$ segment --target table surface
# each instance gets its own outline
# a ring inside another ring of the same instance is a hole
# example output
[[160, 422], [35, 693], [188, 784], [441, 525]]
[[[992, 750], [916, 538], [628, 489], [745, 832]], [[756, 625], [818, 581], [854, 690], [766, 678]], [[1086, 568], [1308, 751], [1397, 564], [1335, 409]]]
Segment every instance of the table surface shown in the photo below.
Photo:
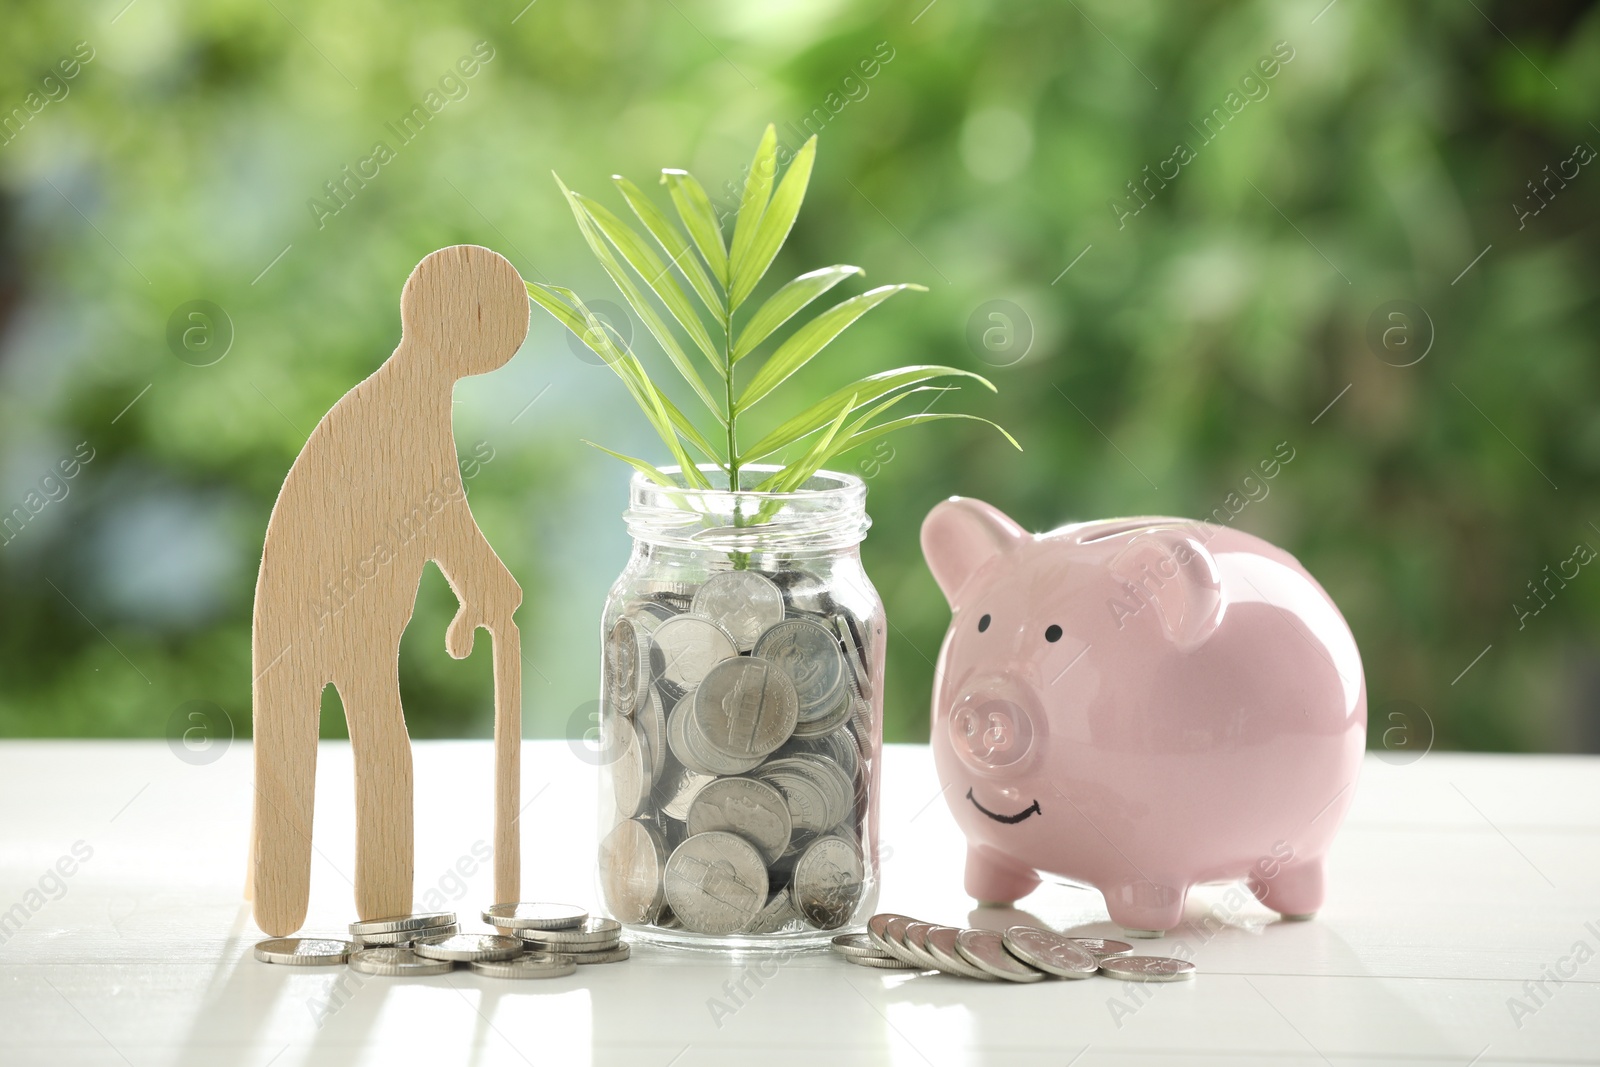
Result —
[[[632, 960], [549, 981], [510, 984], [459, 972], [423, 980], [365, 979], [343, 968], [293, 969], [254, 962], [249, 951], [259, 936], [242, 901], [251, 780], [250, 745], [237, 741], [210, 764], [188, 765], [161, 742], [0, 742], [0, 917], [0, 1064], [439, 1064], [854, 1065], [1241, 1063], [1457, 1064], [1600, 1063], [1600, 759], [1433, 754], [1401, 767], [1369, 758], [1331, 864], [1329, 900], [1316, 922], [1287, 924], [1224, 885], [1196, 890], [1181, 930], [1140, 950], [1169, 953], [1182, 941], [1200, 969], [1193, 983], [1135, 986], [1103, 979], [1015, 986], [857, 969], [827, 954], [801, 954], [778, 964], [637, 946]], [[416, 745], [417, 899], [459, 911], [468, 930], [491, 891], [491, 753], [487, 742], [435, 742]], [[952, 925], [997, 925], [1003, 918], [975, 911], [961, 889], [962, 840], [942, 800], [926, 748], [890, 745], [884, 767], [882, 908]], [[526, 742], [524, 757], [524, 897], [593, 903], [595, 769], [568, 742]], [[309, 932], [339, 933], [352, 916], [353, 792], [348, 745], [322, 744]], [[1098, 892], [1050, 881], [1020, 904], [1043, 924], [1084, 934], [1114, 936]]]

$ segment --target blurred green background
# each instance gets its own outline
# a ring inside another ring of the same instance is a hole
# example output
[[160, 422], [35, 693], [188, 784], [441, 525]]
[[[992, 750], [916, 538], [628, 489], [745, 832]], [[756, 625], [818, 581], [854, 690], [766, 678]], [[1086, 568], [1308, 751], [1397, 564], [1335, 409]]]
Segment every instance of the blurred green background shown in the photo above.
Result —
[[[1366, 659], [1374, 747], [1600, 751], [1599, 568], [1580, 565], [1579, 545], [1599, 547], [1596, 307], [1600, 122], [1600, 15], [1582, 4], [962, 2], [381, 3], [238, 0], [32, 3], [9, 4], [0, 53], [0, 510], [0, 735], [162, 736], [186, 701], [216, 702], [248, 733], [251, 595], [268, 513], [287, 468], [321, 413], [393, 350], [400, 285], [422, 254], [457, 241], [494, 246], [526, 275], [620, 303], [579, 238], [550, 173], [620, 209], [607, 177], [620, 171], [652, 191], [661, 166], [687, 167], [715, 193], [736, 182], [763, 125], [822, 128], [818, 164], [797, 228], [765, 285], [830, 262], [860, 263], [870, 284], [915, 280], [930, 287], [877, 310], [808, 368], [806, 396], [899, 363], [945, 362], [989, 373], [1000, 395], [964, 391], [955, 405], [1004, 422], [1025, 445], [1020, 456], [979, 425], [920, 427], [851, 462], [869, 481], [874, 528], [862, 551], [890, 615], [888, 738], [924, 739], [932, 665], [949, 614], [916, 548], [920, 518], [949, 493], [985, 497], [1034, 529], [1115, 513], [1223, 514], [1297, 554], [1344, 608]], [[580, 437], [665, 460], [617, 380], [538, 310], [527, 345], [507, 368], [457, 388], [459, 451], [483, 459], [468, 485], [474, 513], [525, 589], [526, 733], [568, 736], [598, 686], [598, 611], [627, 554], [624, 467], [579, 444]], [[431, 569], [403, 652], [402, 683], [413, 736], [490, 736], [489, 642], [458, 664], [442, 648], [453, 599]], [[1285, 446], [1295, 457], [1270, 481], [1245, 479]], [[431, 92], [437, 106], [419, 131], [395, 128]], [[344, 735], [331, 696], [323, 731]]]

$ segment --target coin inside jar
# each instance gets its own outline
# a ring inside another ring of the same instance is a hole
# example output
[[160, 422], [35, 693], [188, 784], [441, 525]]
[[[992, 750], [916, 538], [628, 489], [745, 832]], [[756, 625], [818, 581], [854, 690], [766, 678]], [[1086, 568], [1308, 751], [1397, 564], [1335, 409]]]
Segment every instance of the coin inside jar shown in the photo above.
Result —
[[697, 793], [688, 811], [687, 828], [691, 835], [716, 830], [733, 832], [756, 846], [768, 864], [780, 857], [788, 846], [792, 830], [792, 821], [784, 795], [766, 782], [747, 777], [729, 777], [715, 780]]
[[663, 903], [662, 879], [667, 853], [661, 834], [652, 824], [636, 819], [628, 819], [616, 826], [601, 843], [599, 875], [607, 906], [613, 915], [623, 922], [647, 923], [655, 921]]
[[734, 639], [740, 651], [750, 651], [763, 632], [784, 619], [784, 596], [778, 586], [761, 574], [750, 570], [734, 570], [715, 575], [706, 581], [694, 595], [691, 610], [711, 619], [724, 628]]
[[848, 923], [863, 893], [864, 865], [858, 848], [854, 842], [838, 836], [820, 838], [809, 846], [796, 863], [793, 879], [793, 891], [798, 910], [806, 920], [819, 929], [835, 929]]
[[738, 761], [765, 756], [783, 744], [794, 731], [798, 709], [796, 690], [787, 673], [770, 661], [755, 656], [732, 658], [710, 668], [693, 694], [691, 711], [698, 736], [719, 756]]
[[788, 675], [797, 694], [799, 722], [810, 722], [833, 710], [845, 685], [846, 663], [837, 638], [819, 623], [805, 618], [792, 618], [781, 622], [767, 630], [756, 643], [753, 654], [776, 665]]
[[667, 901], [685, 929], [704, 934], [730, 934], [746, 929], [768, 900], [768, 880], [765, 866], [756, 848], [734, 834], [718, 831], [690, 836], [668, 858], [664, 886]]
[[625, 616], [617, 619], [606, 639], [604, 651], [606, 695], [615, 708], [623, 715], [632, 715], [643, 700], [649, 685], [653, 642], [647, 633]]
[[661, 653], [660, 679], [681, 692], [696, 687], [715, 664], [737, 656], [739, 651], [733, 638], [712, 620], [700, 615], [686, 613], [675, 616], [661, 623], [651, 636]]

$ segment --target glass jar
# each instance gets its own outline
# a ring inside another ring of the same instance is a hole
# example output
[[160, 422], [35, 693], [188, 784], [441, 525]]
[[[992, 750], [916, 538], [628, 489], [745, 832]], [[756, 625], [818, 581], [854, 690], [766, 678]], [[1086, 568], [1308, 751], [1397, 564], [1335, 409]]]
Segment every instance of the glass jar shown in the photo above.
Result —
[[[868, 528], [864, 482], [851, 475], [820, 472], [797, 491], [779, 494], [747, 491], [775, 468], [753, 466], [741, 472], [741, 491], [667, 488], [635, 473], [625, 518], [634, 543], [629, 563], [610, 590], [602, 618], [600, 890], [608, 913], [641, 939], [693, 948], [788, 948], [825, 943], [840, 931], [860, 926], [875, 907], [885, 619], [882, 603], [860, 564], [859, 545]], [[707, 466], [707, 480], [727, 475]]]

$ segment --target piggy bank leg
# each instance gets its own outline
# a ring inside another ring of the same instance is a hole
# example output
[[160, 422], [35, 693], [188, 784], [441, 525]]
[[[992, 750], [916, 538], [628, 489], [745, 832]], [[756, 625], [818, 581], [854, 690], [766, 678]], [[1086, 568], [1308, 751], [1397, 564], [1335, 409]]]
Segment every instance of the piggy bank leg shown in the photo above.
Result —
[[1285, 920], [1307, 920], [1313, 918], [1323, 904], [1325, 890], [1325, 864], [1323, 858], [1314, 859], [1280, 867], [1271, 879], [1253, 873], [1248, 883], [1253, 893], [1262, 904], [1279, 913]]
[[1160, 886], [1141, 879], [1131, 883], [1107, 888], [1104, 893], [1110, 918], [1130, 937], [1156, 938], [1181, 924], [1187, 893], [1187, 886]]
[[1040, 879], [1034, 870], [995, 850], [981, 846], [969, 845], [965, 873], [965, 890], [982, 906], [1006, 906], [1029, 894], [1038, 886]]

